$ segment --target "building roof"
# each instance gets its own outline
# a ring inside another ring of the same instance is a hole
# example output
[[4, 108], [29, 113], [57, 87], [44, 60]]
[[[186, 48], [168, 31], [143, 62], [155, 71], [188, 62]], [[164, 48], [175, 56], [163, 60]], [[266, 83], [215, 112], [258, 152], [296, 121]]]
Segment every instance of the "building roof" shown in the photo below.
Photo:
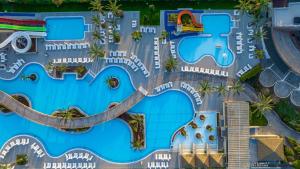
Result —
[[[273, 13], [272, 19], [272, 23], [273, 27], [282, 28], [286, 28], [298, 30], [300, 29], [300, 26], [294, 23], [294, 18], [300, 16], [299, 12], [300, 4], [299, 2], [292, 2], [294, 3], [289, 3], [288, 6], [287, 6], [283, 8], [273, 8], [273, 10], [272, 15]], [[286, 1], [284, 0], [279, 0], [282, 1]]]
[[232, 101], [230, 102], [225, 102], [224, 105], [224, 111], [227, 118], [227, 122], [226, 123], [228, 130], [227, 142], [228, 146], [227, 145], [228, 163], [228, 169], [248, 169], [250, 168], [250, 164], [249, 159], [250, 161], [249, 146], [249, 103], [241, 101]]
[[257, 137], [257, 153], [258, 161], [282, 161], [285, 159], [283, 147], [284, 139], [279, 137]]
[[181, 154], [181, 168], [201, 168], [218, 167], [224, 167], [224, 155], [223, 153], [207, 154], [193, 154], [189, 153], [191, 154]]
[[278, 8], [287, 7], [288, 5], [288, 0], [273, 0], [273, 8]]

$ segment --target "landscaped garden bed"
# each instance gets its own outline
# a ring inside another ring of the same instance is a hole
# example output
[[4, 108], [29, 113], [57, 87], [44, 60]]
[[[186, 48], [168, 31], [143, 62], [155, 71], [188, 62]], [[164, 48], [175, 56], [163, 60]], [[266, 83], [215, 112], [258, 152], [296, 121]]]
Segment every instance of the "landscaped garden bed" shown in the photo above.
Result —
[[[61, 110], [57, 111], [52, 114], [52, 116], [57, 117], [59, 117], [65, 120], [69, 120], [83, 117], [86, 117], [86, 115], [82, 113], [78, 110], [74, 108], [71, 108], [73, 109]], [[86, 131], [90, 129], [90, 127], [86, 127], [84, 128], [70, 129], [66, 128], [62, 128], [60, 129], [68, 132], [82, 132]]]
[[68, 66], [61, 64], [63, 65], [57, 65], [53, 67], [53, 72], [55, 77], [58, 78], [62, 78], [63, 74], [64, 73], [68, 73], [73, 72], [78, 74], [78, 78], [82, 78], [87, 72], [87, 68], [86, 67], [81, 65], [79, 66]]

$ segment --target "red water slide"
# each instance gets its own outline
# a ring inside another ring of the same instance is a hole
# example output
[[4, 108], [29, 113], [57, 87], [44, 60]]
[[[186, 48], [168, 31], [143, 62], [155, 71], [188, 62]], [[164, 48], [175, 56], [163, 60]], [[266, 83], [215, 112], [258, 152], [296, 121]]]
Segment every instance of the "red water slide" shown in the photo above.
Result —
[[0, 18], [0, 23], [8, 24], [13, 25], [25, 25], [29, 26], [27, 25], [32, 26], [43, 26], [45, 25], [45, 21], [39, 20], [18, 20], [14, 19]]
[[192, 21], [192, 23], [195, 27], [202, 28], [203, 28], [203, 24], [199, 23], [197, 23], [196, 18], [192, 13], [191, 11], [187, 10], [183, 10], [179, 12], [178, 15], [177, 21], [177, 25], [181, 25], [182, 24], [181, 17], [182, 19], [182, 15], [187, 14], [191, 17]]

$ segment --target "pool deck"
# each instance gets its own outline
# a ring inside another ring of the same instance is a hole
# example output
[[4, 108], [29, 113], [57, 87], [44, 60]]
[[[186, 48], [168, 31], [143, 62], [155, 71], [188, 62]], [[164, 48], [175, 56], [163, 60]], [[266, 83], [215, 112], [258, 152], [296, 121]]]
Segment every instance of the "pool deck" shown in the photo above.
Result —
[[[127, 51], [127, 56], [124, 58], [129, 58], [131, 53], [137, 56], [150, 73], [150, 77], [146, 77], [141, 70], [135, 71], [128, 66], [123, 64], [113, 64], [107, 63], [106, 59], [98, 59], [91, 63], [82, 63], [89, 69], [90, 73], [95, 75], [109, 65], [118, 65], [124, 67], [132, 77], [132, 81], [135, 87], [142, 86], [149, 95], [155, 95], [165, 91], [155, 92], [154, 88], [164, 83], [173, 82], [174, 86], [170, 89], [181, 90], [181, 82], [185, 82], [195, 88], [197, 88], [202, 80], [208, 80], [214, 87], [223, 84], [229, 86], [236, 80], [236, 73], [247, 64], [255, 65], [259, 62], [255, 59], [249, 59], [248, 47], [242, 55], [235, 55], [235, 61], [232, 66], [225, 68], [217, 66], [213, 59], [206, 57], [195, 64], [191, 65], [183, 62], [181, 58], [177, 56], [179, 64], [178, 69], [174, 72], [169, 73], [165, 71], [164, 64], [170, 55], [170, 48], [169, 43], [165, 44], [160, 44], [159, 48], [160, 52], [160, 69], [156, 69], [154, 59], [153, 52], [154, 46], [153, 41], [154, 37], [159, 37], [164, 28], [163, 16], [161, 13], [161, 26], [155, 26], [156, 33], [143, 33], [143, 37], [140, 41], [136, 42], [132, 40], [131, 33], [139, 27], [139, 22], [136, 29], [131, 27], [132, 20], [139, 20], [139, 12], [125, 12], [124, 17], [117, 22], [120, 26], [121, 42], [118, 44], [108, 43], [103, 46], [107, 51]], [[169, 168], [177, 168], [181, 167], [179, 160], [180, 156], [178, 152], [170, 152], [173, 150], [162, 150], [149, 155], [143, 160], [127, 164], [118, 164], [107, 161], [85, 150], [72, 150], [72, 152], [78, 152], [89, 153], [95, 156], [91, 161], [76, 159], [66, 159], [66, 156], [54, 157], [49, 156], [43, 146], [36, 138], [30, 137], [29, 139], [31, 144], [36, 142], [45, 154], [43, 157], [38, 157], [35, 151], [31, 149], [30, 144], [22, 146], [16, 146], [9, 151], [5, 158], [5, 162], [10, 162], [14, 160], [16, 154], [26, 151], [31, 159], [28, 165], [32, 168], [43, 168], [44, 163], [90, 163], [98, 168], [148, 168], [148, 163], [155, 162], [163, 162], [168, 163]], [[37, 63], [44, 65], [58, 58], [84, 58], [88, 57], [88, 49], [66, 50], [46, 51], [45, 45], [53, 43], [52, 41], [47, 41], [38, 38], [37, 43], [38, 53], [17, 54], [12, 50], [9, 44], [4, 50], [7, 54], [8, 59], [5, 64], [9, 67], [19, 59], [23, 59], [25, 62], [19, 70], [13, 74], [0, 70], [0, 79], [11, 79], [18, 75], [18, 73], [26, 64]], [[222, 112], [222, 102], [225, 100], [239, 100], [248, 101], [253, 99], [245, 93], [238, 95], [229, 94], [225, 97], [221, 96], [217, 93], [212, 93], [201, 98], [203, 104], [197, 105], [191, 93], [186, 92], [190, 97], [195, 107], [195, 111], [209, 111]], [[251, 20], [247, 15], [232, 17], [236, 20], [239, 20], [237, 28], [234, 28], [229, 36], [229, 44], [234, 53], [236, 53], [236, 45], [235, 32], [241, 32], [247, 36], [247, 25]], [[229, 72], [229, 77], [222, 77], [192, 72], [184, 72], [180, 69], [185, 66], [194, 66], [212, 69], [218, 69]], [[43, 19], [47, 16], [84, 16], [86, 24], [91, 24], [91, 12], [82, 12], [78, 13], [40, 13], [36, 14], [36, 19]], [[84, 41], [67, 41], [73, 43], [92, 42], [92, 32], [86, 32]], [[172, 160], [155, 160], [156, 154], [170, 154]], [[233, 16], [233, 11], [225, 10], [219, 11], [207, 10], [203, 12], [214, 13], [228, 13]], [[177, 47], [178, 40], [174, 43]], [[72, 62], [70, 65], [77, 65]], [[63, 43], [57, 41], [54, 43]], [[1, 158], [0, 162], [4, 162]]]

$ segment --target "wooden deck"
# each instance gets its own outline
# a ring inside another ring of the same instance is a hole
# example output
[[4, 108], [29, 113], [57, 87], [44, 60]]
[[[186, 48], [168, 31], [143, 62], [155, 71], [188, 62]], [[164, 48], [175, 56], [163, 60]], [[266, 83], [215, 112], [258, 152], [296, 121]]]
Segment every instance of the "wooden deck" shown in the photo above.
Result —
[[96, 114], [91, 116], [80, 118], [67, 120], [62, 118], [55, 117], [37, 111], [31, 108], [24, 105], [9, 95], [2, 91], [0, 91], [0, 103], [6, 107], [10, 110], [27, 119], [47, 126], [51, 126], [57, 128], [70, 128], [70, 129], [90, 127], [113, 119], [121, 115], [127, 111], [139, 102], [145, 97], [145, 93], [144, 89], [140, 88], [130, 96], [124, 101], [111, 109]]

